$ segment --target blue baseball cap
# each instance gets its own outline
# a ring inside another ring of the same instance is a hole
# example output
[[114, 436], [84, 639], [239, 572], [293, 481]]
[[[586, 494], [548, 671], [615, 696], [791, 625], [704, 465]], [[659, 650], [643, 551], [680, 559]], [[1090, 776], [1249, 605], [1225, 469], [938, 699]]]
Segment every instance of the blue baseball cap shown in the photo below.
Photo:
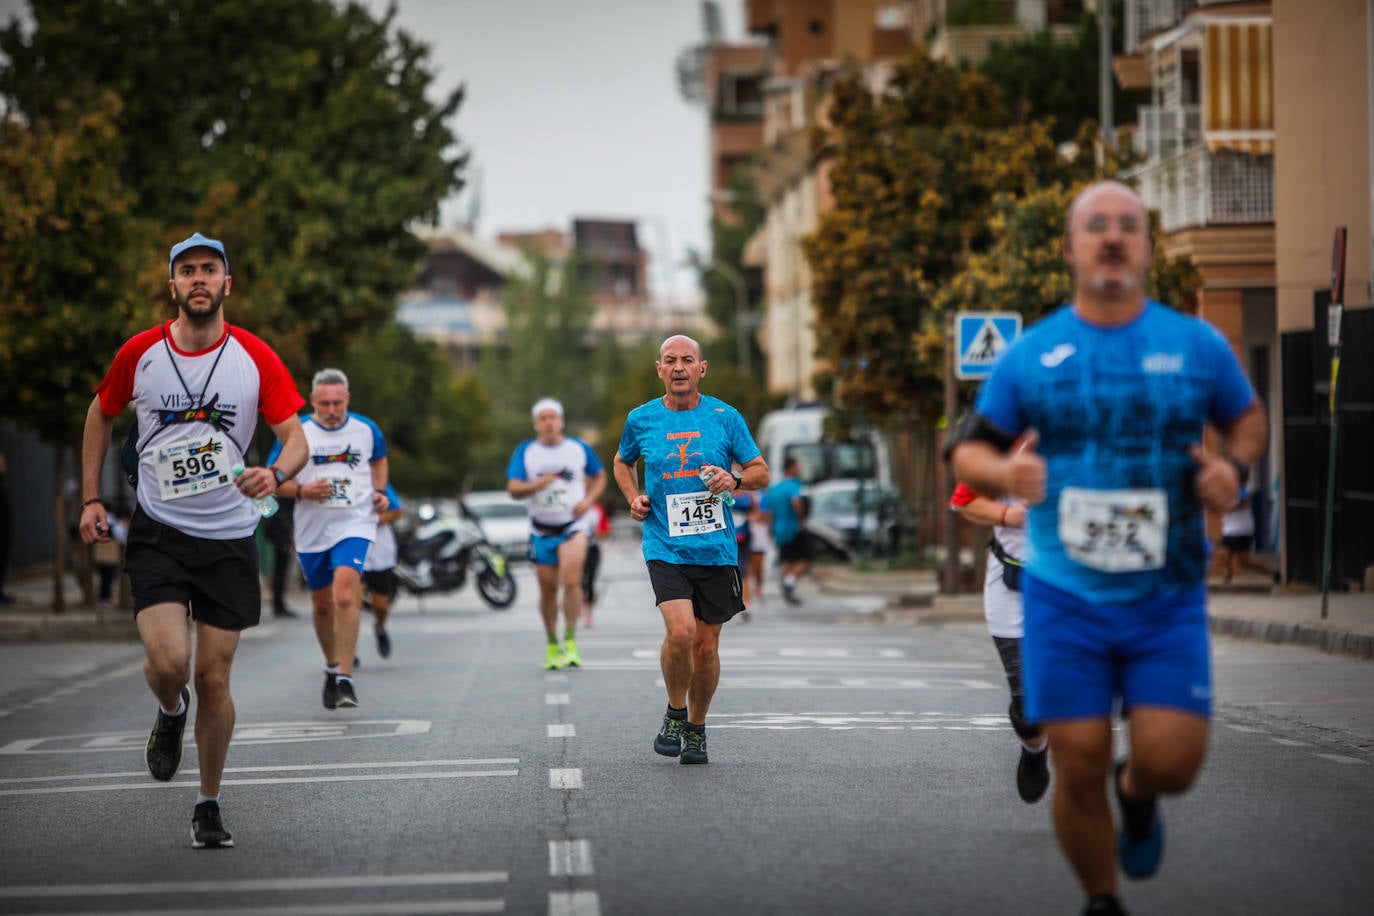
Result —
[[169, 277], [173, 275], [173, 266], [178, 256], [190, 249], [199, 248], [205, 248], [210, 249], [218, 253], [224, 262], [226, 275], [229, 271], [229, 263], [223, 244], [218, 240], [209, 238], [197, 232], [189, 237], [175, 244], [171, 249], [169, 259]]

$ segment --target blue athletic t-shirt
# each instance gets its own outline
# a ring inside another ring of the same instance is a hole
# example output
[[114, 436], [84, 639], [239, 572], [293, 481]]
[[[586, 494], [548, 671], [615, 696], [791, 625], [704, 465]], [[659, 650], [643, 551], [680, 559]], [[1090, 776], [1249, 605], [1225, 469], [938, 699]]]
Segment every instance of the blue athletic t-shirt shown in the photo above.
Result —
[[[644, 559], [680, 564], [734, 567], [739, 562], [731, 512], [717, 502], [713, 507], [682, 494], [706, 495], [707, 489], [698, 476], [703, 464], [729, 468], [735, 463], [744, 465], [761, 454], [742, 416], [733, 407], [716, 398], [702, 394], [698, 407], [687, 411], [669, 410], [659, 398], [639, 406], [629, 413], [618, 448], [621, 459], [632, 465], [642, 456], [645, 460], [645, 491], [652, 507], [643, 527], [642, 542]], [[718, 516], [725, 524], [717, 530], [707, 530]]]
[[1096, 602], [1119, 602], [1197, 587], [1203, 580], [1209, 556], [1203, 507], [1195, 490], [1195, 466], [1188, 447], [1202, 441], [1204, 424], [1229, 425], [1254, 402], [1255, 394], [1224, 337], [1207, 323], [1150, 300], [1141, 315], [1127, 326], [1104, 328], [1089, 325], [1065, 305], [1036, 324], [1000, 358], [978, 396], [976, 410], [998, 429], [1015, 437], [1032, 426], [1040, 433], [1038, 451], [1047, 462], [1047, 499], [1029, 511], [1027, 567], [1034, 577]]

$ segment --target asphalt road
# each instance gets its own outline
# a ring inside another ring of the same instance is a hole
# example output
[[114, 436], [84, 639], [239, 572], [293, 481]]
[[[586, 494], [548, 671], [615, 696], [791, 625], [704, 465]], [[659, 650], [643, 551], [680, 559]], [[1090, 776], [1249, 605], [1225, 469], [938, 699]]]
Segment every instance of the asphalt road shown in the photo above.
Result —
[[[807, 593], [808, 607], [787, 613], [775, 598], [724, 632], [722, 681], [709, 722], [711, 764], [692, 768], [652, 753], [664, 701], [657, 659], [662, 630], [635, 545], [610, 545], [596, 625], [579, 639], [584, 668], [546, 674], [531, 570], [519, 568], [521, 595], [510, 611], [492, 612], [468, 589], [424, 603], [403, 598], [392, 625], [395, 653], [384, 661], [364, 636], [356, 710], [325, 711], [320, 704], [322, 665], [308, 620], [266, 623], [244, 639], [233, 672], [238, 721], [222, 798], [233, 850], [192, 851], [188, 824], [196, 790], [194, 746], [174, 783], [152, 782], [141, 760], [155, 705], [141, 677], [140, 646], [89, 644], [0, 647], [0, 913], [508, 913], [554, 914], [1075, 913], [1083, 904], [1053, 839], [1047, 801], [1027, 806], [1014, 793], [1016, 742], [1005, 721], [1006, 690], [995, 652], [981, 624], [886, 628], [855, 617], [864, 604]], [[1307, 649], [1218, 639], [1214, 646], [1219, 707], [1206, 770], [1191, 793], [1164, 803], [1167, 855], [1156, 879], [1122, 887], [1133, 914], [1367, 913], [1374, 883], [1374, 665]]]

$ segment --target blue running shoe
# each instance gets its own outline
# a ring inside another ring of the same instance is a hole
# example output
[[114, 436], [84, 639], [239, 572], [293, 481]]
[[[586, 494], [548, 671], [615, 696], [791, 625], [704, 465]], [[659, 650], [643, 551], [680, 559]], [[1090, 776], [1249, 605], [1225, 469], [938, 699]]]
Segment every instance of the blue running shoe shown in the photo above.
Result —
[[1157, 810], [1157, 800], [1153, 798], [1141, 801], [1130, 801], [1122, 795], [1120, 785], [1120, 774], [1125, 765], [1124, 759], [1118, 763], [1114, 773], [1114, 784], [1116, 796], [1121, 810], [1121, 829], [1118, 846], [1118, 852], [1122, 870], [1128, 877], [1138, 880], [1150, 877], [1157, 871], [1162, 857], [1164, 842], [1162, 823]]
[[696, 727], [689, 726], [684, 729], [683, 738], [683, 743], [679, 763], [684, 764], [705, 764], [709, 762], [706, 737], [704, 726]]
[[653, 745], [655, 752], [663, 756], [678, 757], [682, 752], [682, 744], [685, 721], [685, 714], [681, 718], [665, 713], [660, 731], [656, 736]]

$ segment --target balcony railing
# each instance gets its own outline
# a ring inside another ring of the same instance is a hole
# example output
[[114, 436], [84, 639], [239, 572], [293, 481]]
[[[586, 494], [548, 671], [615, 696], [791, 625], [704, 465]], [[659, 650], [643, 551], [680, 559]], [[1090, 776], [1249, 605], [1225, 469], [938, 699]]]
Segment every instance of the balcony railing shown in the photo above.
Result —
[[1150, 208], [1160, 210], [1162, 228], [1166, 233], [1195, 227], [1272, 223], [1274, 216], [1273, 155], [1258, 156], [1224, 151], [1212, 153], [1204, 146], [1195, 146], [1179, 155], [1158, 162], [1145, 164], [1133, 171], [1142, 197]]
[[1137, 130], [1132, 135], [1134, 150], [1149, 162], [1156, 162], [1176, 156], [1199, 143], [1201, 139], [1201, 108], [1197, 105], [1187, 105], [1178, 107], [1141, 106], [1138, 110]]
[[1123, 47], [1126, 53], [1134, 53], [1145, 38], [1176, 25], [1201, 4], [1198, 0], [1126, 0], [1125, 7]]

